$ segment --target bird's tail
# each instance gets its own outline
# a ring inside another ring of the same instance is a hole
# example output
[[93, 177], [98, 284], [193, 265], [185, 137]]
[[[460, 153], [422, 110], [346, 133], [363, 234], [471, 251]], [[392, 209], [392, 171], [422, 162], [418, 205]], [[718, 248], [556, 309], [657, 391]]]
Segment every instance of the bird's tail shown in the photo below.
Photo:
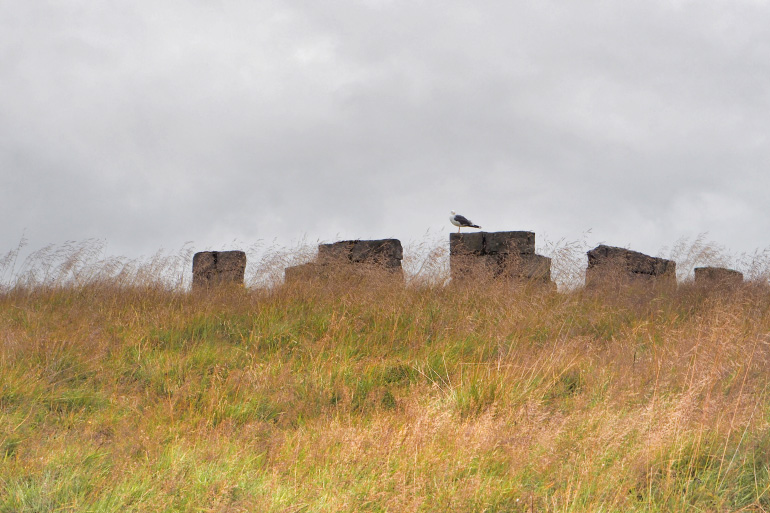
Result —
[[477, 225], [473, 224], [469, 226], [473, 228], [477, 228], [481, 229], [481, 227]]

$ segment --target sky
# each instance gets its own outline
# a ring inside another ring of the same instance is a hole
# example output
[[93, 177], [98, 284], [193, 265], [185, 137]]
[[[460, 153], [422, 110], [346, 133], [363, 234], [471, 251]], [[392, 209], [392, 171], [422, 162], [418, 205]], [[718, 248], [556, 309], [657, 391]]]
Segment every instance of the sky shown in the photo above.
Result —
[[657, 255], [680, 240], [704, 237], [737, 253], [770, 247], [770, 171], [770, 3], [758, 0], [501, 1], [339, 0], [163, 0], [0, 0], [0, 255], [26, 240], [30, 248], [90, 239], [104, 240], [111, 253], [132, 257], [191, 244], [194, 249], [240, 249], [251, 245], [381, 238], [449, 240], [449, 210], [456, 210], [489, 231], [532, 230], [540, 241], [582, 241], [590, 247], [603, 243]]

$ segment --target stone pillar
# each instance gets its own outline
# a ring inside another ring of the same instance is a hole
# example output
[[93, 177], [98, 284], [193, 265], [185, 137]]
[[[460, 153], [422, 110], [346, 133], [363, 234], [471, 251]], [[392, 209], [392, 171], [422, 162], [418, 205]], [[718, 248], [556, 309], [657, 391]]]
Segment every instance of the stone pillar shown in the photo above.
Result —
[[672, 286], [676, 286], [676, 265], [674, 261], [649, 256], [642, 253], [622, 248], [601, 245], [587, 252], [588, 266], [586, 272], [586, 286], [593, 286], [603, 284], [625, 284], [638, 282], [662, 284]]
[[744, 278], [742, 273], [734, 270], [716, 267], [701, 267], [695, 269], [695, 285], [714, 287], [714, 286], [721, 287], [727, 286], [727, 287], [739, 285], [743, 283]]
[[450, 267], [452, 280], [487, 279], [505, 278], [515, 280], [551, 283], [550, 271], [551, 258], [535, 254], [535, 233], [527, 231], [450, 233]]
[[220, 285], [229, 284], [243, 285], [246, 265], [246, 254], [242, 251], [208, 251], [196, 253], [193, 258], [193, 289], [198, 290]]

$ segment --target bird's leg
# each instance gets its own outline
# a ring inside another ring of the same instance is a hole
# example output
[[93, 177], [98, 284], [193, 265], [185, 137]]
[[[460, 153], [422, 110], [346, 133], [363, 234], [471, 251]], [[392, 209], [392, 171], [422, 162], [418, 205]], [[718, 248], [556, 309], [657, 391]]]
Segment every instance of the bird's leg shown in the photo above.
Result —
[[458, 233], [462, 232], [461, 231], [461, 227], [459, 225], [458, 227]]

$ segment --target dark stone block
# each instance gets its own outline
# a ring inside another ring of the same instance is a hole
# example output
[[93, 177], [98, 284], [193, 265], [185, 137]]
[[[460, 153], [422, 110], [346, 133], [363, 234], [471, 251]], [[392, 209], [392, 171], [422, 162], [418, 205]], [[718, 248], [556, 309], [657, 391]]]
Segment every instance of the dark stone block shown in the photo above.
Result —
[[396, 239], [383, 239], [379, 240], [351, 240], [319, 245], [317, 261], [285, 269], [285, 280], [289, 282], [304, 279], [313, 279], [317, 278], [328, 279], [332, 278], [336, 281], [343, 281], [347, 279], [360, 280], [384, 279], [403, 278], [401, 263], [403, 256], [403, 249], [400, 241]]
[[532, 281], [550, 281], [551, 277], [550, 271], [551, 267], [551, 259], [542, 255], [532, 254], [521, 254], [519, 255], [512, 254], [508, 255], [500, 255], [500, 262], [501, 274], [507, 277], [523, 280]]
[[452, 279], [465, 282], [472, 280], [497, 279], [507, 279], [519, 281], [533, 281], [552, 285], [550, 271], [551, 259], [540, 255], [535, 255], [535, 233], [526, 231], [501, 232], [450, 233], [450, 267]]
[[194, 254], [193, 259], [193, 287], [208, 285], [215, 277], [217, 273], [216, 268], [216, 259], [215, 252], [199, 252]]
[[530, 280], [551, 282], [551, 258], [536, 254], [524, 255], [521, 265], [521, 274], [523, 278]]
[[470, 253], [456, 254], [450, 258], [450, 269], [452, 280], [485, 280], [492, 279], [500, 275], [501, 271], [500, 260], [500, 255], [480, 255]]
[[400, 267], [400, 262], [403, 258], [403, 247], [398, 239], [384, 239], [380, 240], [361, 240], [341, 241], [330, 244], [319, 244], [318, 261], [326, 263], [345, 261], [360, 263], [380, 264], [389, 267]]
[[395, 239], [385, 239], [381, 240], [355, 240], [351, 250], [350, 259], [354, 262], [380, 263], [389, 267], [396, 265], [400, 266], [400, 262], [403, 258], [403, 249], [399, 240]]
[[285, 268], [285, 282], [288, 283], [292, 282], [313, 280], [324, 276], [324, 269], [325, 265], [311, 262]]
[[741, 272], [725, 268], [711, 267], [703, 267], [699, 268], [695, 268], [695, 284], [711, 286], [715, 285], [720, 286], [732, 286], [742, 284], [744, 278]]
[[351, 254], [355, 241], [342, 241], [328, 244], [320, 244], [318, 248], [318, 258], [319, 262], [337, 262], [351, 259]]
[[484, 239], [484, 253], [491, 254], [535, 254], [535, 233], [526, 231], [508, 231], [506, 232], [480, 232]]
[[590, 284], [600, 280], [622, 280], [632, 278], [655, 278], [663, 282], [676, 284], [676, 264], [672, 261], [646, 255], [642, 253], [622, 248], [601, 245], [587, 252], [588, 264], [586, 272], [586, 283]]
[[229, 281], [237, 281], [242, 283], [244, 278], [246, 263], [246, 254], [242, 251], [225, 251], [221, 252], [216, 252], [216, 264], [217, 272], [222, 279]]
[[484, 251], [484, 236], [483, 232], [476, 232], [472, 233], [450, 233], [450, 255], [455, 255], [474, 254], [481, 255]]
[[196, 253], [193, 258], [193, 288], [196, 289], [225, 284], [235, 284], [242, 285], [244, 281], [246, 262], [247, 261], [245, 252], [241, 251], [209, 251]]

